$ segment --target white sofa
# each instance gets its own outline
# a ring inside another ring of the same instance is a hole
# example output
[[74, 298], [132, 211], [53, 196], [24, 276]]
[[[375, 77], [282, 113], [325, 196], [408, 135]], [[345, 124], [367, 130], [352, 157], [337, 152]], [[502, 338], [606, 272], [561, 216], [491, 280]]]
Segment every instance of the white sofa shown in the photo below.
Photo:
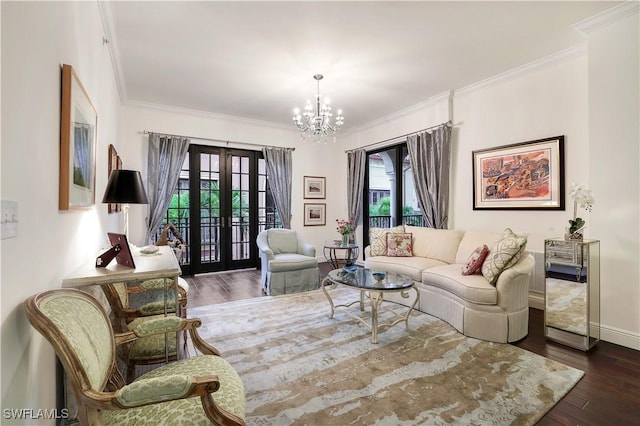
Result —
[[[493, 286], [482, 274], [462, 275], [462, 268], [476, 248], [486, 244], [490, 250], [502, 234], [477, 231], [443, 230], [408, 226], [400, 226], [386, 231], [412, 233], [413, 257], [371, 256], [371, 245], [364, 249], [364, 266], [368, 269], [399, 273], [413, 278], [420, 293], [419, 310], [444, 320], [465, 335], [479, 339], [502, 343], [517, 341], [528, 334], [528, 301], [529, 283], [534, 267], [533, 254], [523, 251], [517, 263], [501, 272]], [[406, 299], [399, 297], [390, 299], [407, 305]]]

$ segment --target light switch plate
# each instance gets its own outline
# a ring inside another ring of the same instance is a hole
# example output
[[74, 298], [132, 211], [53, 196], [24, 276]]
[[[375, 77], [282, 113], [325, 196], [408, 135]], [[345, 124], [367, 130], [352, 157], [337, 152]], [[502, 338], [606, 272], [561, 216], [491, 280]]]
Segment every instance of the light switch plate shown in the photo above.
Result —
[[0, 215], [0, 239], [14, 238], [17, 236], [18, 224], [17, 202], [13, 201], [1, 200]]

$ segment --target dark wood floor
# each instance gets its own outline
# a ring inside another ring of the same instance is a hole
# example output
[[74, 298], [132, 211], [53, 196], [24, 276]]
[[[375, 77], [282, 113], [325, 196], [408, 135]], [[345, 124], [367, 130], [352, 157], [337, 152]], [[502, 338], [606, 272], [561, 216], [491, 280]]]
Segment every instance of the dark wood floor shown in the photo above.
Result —
[[[543, 332], [543, 311], [530, 308], [529, 335], [514, 345], [584, 371], [586, 376], [537, 424], [542, 425], [640, 425], [640, 352], [617, 345], [601, 341], [589, 352], [584, 352], [545, 340]], [[193, 307], [263, 296], [260, 286], [260, 272], [253, 270], [236, 272], [200, 275], [186, 278], [190, 285], [189, 306]], [[328, 269], [328, 264], [321, 264], [321, 271], [324, 275]]]

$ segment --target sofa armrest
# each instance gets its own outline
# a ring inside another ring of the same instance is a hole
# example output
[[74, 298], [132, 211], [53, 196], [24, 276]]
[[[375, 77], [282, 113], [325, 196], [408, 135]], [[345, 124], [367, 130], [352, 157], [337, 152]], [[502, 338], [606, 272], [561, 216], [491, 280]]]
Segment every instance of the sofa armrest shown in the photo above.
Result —
[[497, 305], [507, 312], [511, 312], [522, 309], [528, 306], [529, 287], [530, 279], [534, 269], [535, 263], [532, 253], [526, 252], [522, 257], [518, 263], [502, 272], [498, 278], [496, 285], [498, 296]]
[[370, 245], [367, 245], [364, 249], [364, 259], [365, 259], [372, 256], [370, 256], [371, 250]]

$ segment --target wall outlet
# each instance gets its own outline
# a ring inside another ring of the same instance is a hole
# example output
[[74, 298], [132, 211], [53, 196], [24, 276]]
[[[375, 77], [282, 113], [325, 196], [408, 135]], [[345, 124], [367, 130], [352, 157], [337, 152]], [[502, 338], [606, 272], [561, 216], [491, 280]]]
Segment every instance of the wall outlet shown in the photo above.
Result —
[[18, 223], [17, 202], [13, 201], [1, 200], [0, 203], [0, 239], [15, 238], [17, 235], [18, 227]]

